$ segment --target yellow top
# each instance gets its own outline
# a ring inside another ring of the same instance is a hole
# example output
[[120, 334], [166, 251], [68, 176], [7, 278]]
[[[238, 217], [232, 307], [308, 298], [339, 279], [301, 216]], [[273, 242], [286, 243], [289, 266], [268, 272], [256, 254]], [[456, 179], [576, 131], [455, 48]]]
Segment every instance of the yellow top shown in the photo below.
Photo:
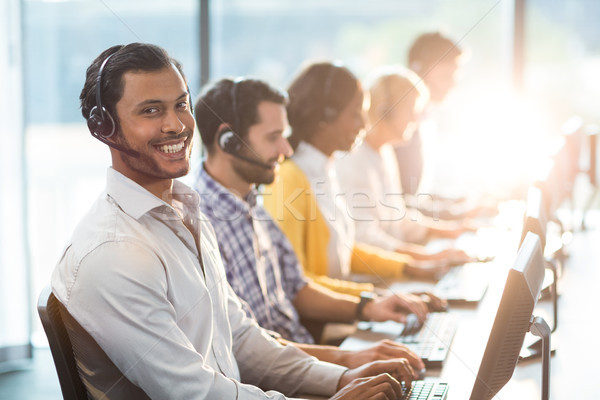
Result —
[[[281, 164], [278, 178], [274, 184], [266, 186], [263, 191], [264, 206], [282, 229], [290, 241], [307, 276], [319, 283], [335, 291], [348, 294], [359, 295], [361, 291], [373, 291], [373, 285], [369, 283], [359, 283], [331, 278], [327, 276], [328, 268], [327, 248], [330, 237], [329, 228], [323, 216], [319, 210], [316, 197], [311, 188], [309, 180], [299, 167], [291, 160], [287, 160]], [[384, 278], [401, 276], [405, 264], [410, 258], [400, 254], [369, 245], [356, 243], [352, 251], [351, 264], [351, 270], [355, 273], [376, 275]]]

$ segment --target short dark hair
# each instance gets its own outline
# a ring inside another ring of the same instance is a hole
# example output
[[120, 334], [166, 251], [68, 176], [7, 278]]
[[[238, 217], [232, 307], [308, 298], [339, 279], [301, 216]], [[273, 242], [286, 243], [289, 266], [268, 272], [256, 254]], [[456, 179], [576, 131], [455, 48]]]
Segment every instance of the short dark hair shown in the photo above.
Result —
[[261, 80], [253, 79], [234, 79], [224, 78], [207, 87], [195, 102], [194, 109], [195, 117], [202, 142], [209, 152], [214, 149], [215, 139], [221, 124], [225, 123], [242, 139], [246, 137], [250, 127], [258, 122], [258, 106], [261, 102], [265, 101], [283, 105], [287, 105], [287, 97], [286, 93]]
[[457, 43], [448, 37], [444, 36], [439, 32], [431, 32], [422, 34], [416, 38], [411, 47], [408, 54], [408, 67], [420, 75], [427, 72], [434, 64], [444, 60], [453, 60], [461, 56], [463, 52]]
[[287, 110], [291, 129], [290, 144], [295, 149], [300, 141], [308, 139], [317, 130], [319, 123], [326, 122], [333, 117], [337, 116], [350, 102], [358, 90], [362, 90], [360, 82], [356, 76], [347, 68], [337, 63], [325, 62], [315, 62], [304, 67], [288, 87], [289, 103]]
[[162, 48], [153, 44], [139, 43], [129, 43], [131, 44], [113, 46], [102, 52], [87, 69], [85, 83], [80, 95], [81, 112], [84, 118], [89, 119], [91, 109], [96, 106], [96, 83], [100, 67], [107, 57], [112, 56], [102, 70], [101, 91], [102, 106], [110, 113], [118, 126], [118, 118], [115, 107], [118, 102], [122, 97], [124, 88], [122, 78], [125, 73], [131, 71], [156, 71], [174, 65], [185, 81], [185, 77], [181, 64], [173, 58]]

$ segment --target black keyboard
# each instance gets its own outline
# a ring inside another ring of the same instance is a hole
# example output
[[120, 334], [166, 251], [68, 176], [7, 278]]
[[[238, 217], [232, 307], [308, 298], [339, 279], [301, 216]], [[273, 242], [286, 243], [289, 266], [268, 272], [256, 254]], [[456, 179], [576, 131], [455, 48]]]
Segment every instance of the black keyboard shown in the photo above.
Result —
[[437, 313], [430, 313], [427, 319], [422, 326], [418, 322], [414, 314], [409, 315], [403, 331], [394, 341], [404, 344], [408, 347], [420, 357], [428, 368], [440, 368], [447, 356], [457, 328], [457, 320], [456, 316], [450, 313], [441, 312]]
[[414, 381], [413, 380], [411, 390], [404, 394], [402, 400], [443, 400], [447, 398], [448, 387], [447, 383], [424, 381]]

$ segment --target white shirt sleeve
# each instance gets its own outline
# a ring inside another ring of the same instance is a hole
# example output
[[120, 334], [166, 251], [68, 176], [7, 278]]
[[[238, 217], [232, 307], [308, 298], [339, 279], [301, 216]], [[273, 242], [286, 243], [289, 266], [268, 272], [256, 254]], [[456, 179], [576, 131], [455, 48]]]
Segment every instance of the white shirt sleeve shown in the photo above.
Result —
[[247, 319], [233, 290], [229, 287], [229, 310], [233, 333], [234, 353], [240, 369], [242, 381], [261, 387], [267, 387], [293, 395], [300, 393], [332, 396], [336, 392], [340, 377], [348, 368], [324, 362], [318, 361], [315, 357], [310, 357], [293, 345], [283, 346], [274, 339], [264, 330], [258, 328], [253, 320]]

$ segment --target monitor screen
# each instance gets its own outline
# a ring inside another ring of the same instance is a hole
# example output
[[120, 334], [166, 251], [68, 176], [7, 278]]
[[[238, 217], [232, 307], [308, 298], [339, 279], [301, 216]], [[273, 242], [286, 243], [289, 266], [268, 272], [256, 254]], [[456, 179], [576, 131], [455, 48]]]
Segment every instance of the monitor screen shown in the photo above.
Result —
[[513, 266], [509, 271], [493, 325], [489, 337], [470, 399], [475, 400], [483, 400], [492, 399], [502, 387], [506, 384], [513, 374], [525, 336], [529, 329], [533, 310], [539, 296], [544, 275], [544, 261], [539, 237], [535, 233], [528, 232], [520, 248]]

